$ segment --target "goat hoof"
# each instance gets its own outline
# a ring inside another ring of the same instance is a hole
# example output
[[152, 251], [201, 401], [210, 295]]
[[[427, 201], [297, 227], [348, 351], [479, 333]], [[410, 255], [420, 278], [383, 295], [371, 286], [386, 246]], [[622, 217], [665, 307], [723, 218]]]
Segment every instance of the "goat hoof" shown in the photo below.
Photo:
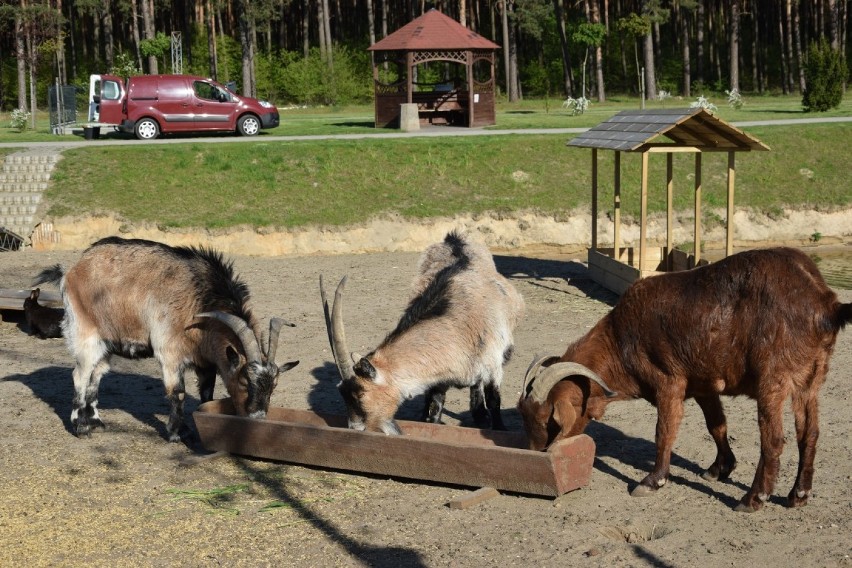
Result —
[[[810, 493], [811, 492], [798, 491], [794, 488], [788, 495], [788, 507], [793, 508], [802, 507], [807, 505]], [[798, 496], [800, 492], [803, 496]]]
[[658, 489], [645, 485], [640, 484], [635, 488], [630, 493], [632, 497], [645, 497], [654, 495]]
[[737, 512], [752, 513], [757, 512], [758, 508], [748, 504], [741, 502], [733, 510]]
[[709, 481], [718, 481], [719, 477], [718, 473], [715, 473], [711, 470], [707, 470], [701, 474], [702, 479]]

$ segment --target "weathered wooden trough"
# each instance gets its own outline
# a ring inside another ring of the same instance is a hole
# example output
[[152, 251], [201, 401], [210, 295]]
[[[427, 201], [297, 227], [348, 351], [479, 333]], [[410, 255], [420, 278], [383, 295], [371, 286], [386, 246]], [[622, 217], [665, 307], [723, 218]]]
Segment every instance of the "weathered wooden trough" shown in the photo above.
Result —
[[[32, 289], [0, 289], [0, 310], [23, 310], [24, 300], [30, 296]], [[42, 290], [39, 297], [39, 303], [43, 306], [54, 308], [63, 308], [63, 303], [61, 297], [57, 292], [46, 291]]]
[[266, 419], [259, 420], [235, 416], [230, 398], [203, 403], [193, 415], [204, 447], [210, 450], [313, 466], [474, 487], [490, 487], [511, 492], [555, 497], [589, 484], [595, 451], [594, 441], [585, 434], [558, 442], [545, 452], [528, 451], [526, 436], [519, 432], [494, 431], [410, 421], [397, 421], [404, 435], [396, 436], [347, 429], [347, 417], [286, 408], [270, 408]]

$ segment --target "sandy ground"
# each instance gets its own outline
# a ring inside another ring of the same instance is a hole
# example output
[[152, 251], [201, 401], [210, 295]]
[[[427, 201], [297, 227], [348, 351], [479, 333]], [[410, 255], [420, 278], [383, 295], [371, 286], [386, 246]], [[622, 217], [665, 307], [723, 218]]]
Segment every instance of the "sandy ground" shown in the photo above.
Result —
[[[751, 515], [731, 511], [752, 481], [759, 448], [755, 403], [747, 399], [726, 399], [732, 446], [740, 464], [729, 483], [706, 482], [699, 475], [714, 457], [714, 448], [696, 404], [689, 401], [673, 458], [671, 482], [652, 498], [631, 498], [628, 491], [649, 471], [654, 459], [655, 409], [645, 402], [611, 404], [604, 420], [587, 428], [598, 448], [589, 486], [554, 499], [505, 494], [466, 510], [449, 509], [446, 502], [466, 494], [469, 488], [353, 474], [229, 456], [182, 466], [195, 450], [163, 440], [167, 411], [158, 367], [151, 361], [117, 361], [101, 385], [100, 408], [108, 429], [81, 440], [70, 434], [71, 362], [62, 339], [39, 340], [26, 334], [20, 317], [5, 311], [0, 326], [0, 402], [6, 410], [0, 419], [0, 566], [130, 565], [135, 566], [658, 566], [662, 567], [795, 566], [852, 566], [852, 419], [852, 329], [840, 334], [830, 374], [821, 394], [821, 431], [812, 501], [802, 509], [786, 509], [783, 498], [792, 486], [797, 460], [790, 414], [785, 415], [787, 443], [776, 493], [762, 511]], [[377, 344], [396, 322], [404, 306], [419, 254], [410, 251], [328, 256], [235, 257], [235, 266], [250, 286], [259, 317], [284, 316], [299, 326], [282, 332], [278, 361], [299, 358], [302, 364], [285, 375], [273, 397], [273, 405], [342, 413], [319, 301], [318, 275], [334, 281], [348, 273], [346, 319], [350, 348], [364, 352]], [[502, 393], [508, 428], [522, 429], [515, 403], [526, 366], [535, 353], [561, 352], [568, 342], [582, 334], [609, 310], [613, 297], [587, 279], [584, 263], [566, 257], [558, 261], [500, 254], [496, 263], [525, 296], [528, 310], [516, 333], [516, 355], [508, 365]], [[0, 288], [26, 288], [39, 270], [58, 262], [69, 264], [78, 258], [78, 251], [26, 252], [0, 253]], [[465, 392], [453, 391], [448, 398], [445, 422], [470, 424]], [[399, 417], [416, 418], [422, 401], [416, 399], [402, 408]], [[197, 390], [190, 384], [188, 411], [198, 406]], [[843, 301], [852, 302], [852, 291], [840, 291]]]

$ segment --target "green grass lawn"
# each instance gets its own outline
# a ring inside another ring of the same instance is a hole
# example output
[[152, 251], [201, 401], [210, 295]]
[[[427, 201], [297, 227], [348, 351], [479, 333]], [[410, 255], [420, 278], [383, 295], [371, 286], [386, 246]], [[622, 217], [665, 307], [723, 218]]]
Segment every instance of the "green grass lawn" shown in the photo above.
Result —
[[[203, 144], [194, 140], [184, 144], [145, 146], [95, 146], [65, 151], [46, 196], [51, 216], [114, 213], [130, 222], [150, 222], [166, 227], [222, 228], [239, 225], [287, 228], [308, 225], [350, 225], [390, 213], [416, 219], [470, 213], [532, 211], [560, 217], [590, 203], [590, 150], [566, 147], [569, 134], [427, 138], [287, 141]], [[769, 151], [737, 154], [736, 205], [773, 213], [785, 206], [831, 209], [852, 205], [846, 165], [852, 141], [852, 124], [822, 124], [805, 126], [764, 126], [747, 130], [773, 149]], [[703, 161], [703, 201], [711, 207], [726, 206], [726, 154], [708, 154]], [[691, 210], [693, 202], [693, 158], [680, 154], [675, 157], [675, 209]], [[638, 215], [639, 155], [625, 155], [622, 161], [624, 214]], [[664, 211], [665, 158], [652, 155], [649, 209]], [[602, 204], [612, 201], [611, 152], [601, 152]]]

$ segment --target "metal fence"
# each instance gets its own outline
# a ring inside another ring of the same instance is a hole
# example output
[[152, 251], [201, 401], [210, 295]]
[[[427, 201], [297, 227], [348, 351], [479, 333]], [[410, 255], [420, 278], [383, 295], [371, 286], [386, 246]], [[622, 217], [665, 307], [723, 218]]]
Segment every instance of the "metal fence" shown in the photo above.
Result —
[[60, 134], [64, 133], [65, 128], [77, 122], [76, 94], [76, 90], [74, 86], [64, 85], [57, 84], [48, 88], [48, 98], [51, 132], [55, 134]]

